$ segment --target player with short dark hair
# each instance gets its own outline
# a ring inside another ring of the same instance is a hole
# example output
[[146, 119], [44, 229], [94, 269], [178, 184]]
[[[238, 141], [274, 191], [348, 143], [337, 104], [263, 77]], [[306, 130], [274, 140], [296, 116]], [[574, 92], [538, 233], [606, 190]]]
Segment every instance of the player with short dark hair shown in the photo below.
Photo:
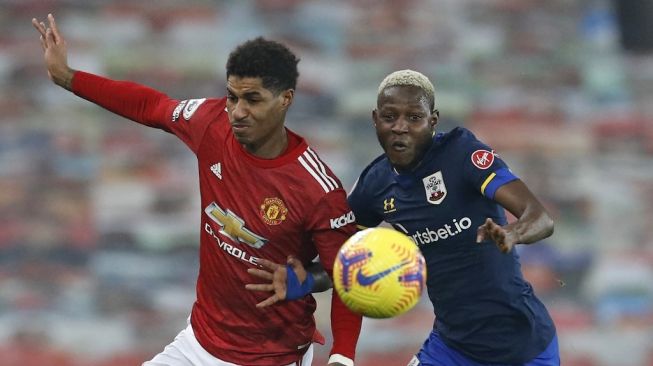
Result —
[[[200, 266], [197, 284], [197, 294], [188, 325], [162, 352], [143, 365], [147, 366], [234, 365], [258, 366], [311, 365], [314, 342], [325, 343], [314, 322], [315, 299], [310, 295], [264, 308], [259, 303], [272, 304], [263, 295], [245, 290], [245, 285], [252, 281], [249, 272], [267, 261], [282, 262], [290, 256], [299, 263], [308, 264], [318, 255], [325, 269], [330, 273], [336, 253], [342, 243], [356, 231], [353, 220], [340, 220], [352, 216], [341, 183], [305, 140], [285, 127], [286, 112], [292, 103], [298, 74], [296, 56], [283, 44], [260, 38], [243, 43], [230, 54], [227, 64], [227, 97], [175, 100], [156, 90], [131, 82], [114, 80], [72, 69], [68, 66], [66, 46], [53, 17], [48, 15], [48, 25], [33, 18], [32, 23], [41, 35], [41, 43], [49, 76], [58, 85], [108, 110], [144, 125], [164, 130], [177, 136], [197, 155], [201, 200]], [[331, 323], [334, 341], [328, 365], [352, 366], [362, 318], [348, 310], [337, 296], [332, 296]]]
[[261, 77], [263, 87], [276, 93], [290, 89], [295, 89], [297, 80], [299, 75], [297, 68], [299, 60], [287, 47], [279, 43], [267, 40], [261, 37], [257, 37], [238, 46], [232, 51], [227, 61], [226, 68], [227, 77], [234, 75], [241, 77]]

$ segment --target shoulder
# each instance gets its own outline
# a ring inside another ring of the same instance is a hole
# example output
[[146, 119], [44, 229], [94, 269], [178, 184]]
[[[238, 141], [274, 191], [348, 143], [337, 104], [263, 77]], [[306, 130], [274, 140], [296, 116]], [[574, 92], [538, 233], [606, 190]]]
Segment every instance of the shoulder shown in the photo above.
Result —
[[376, 158], [369, 164], [364, 169], [359, 176], [352, 190], [351, 195], [363, 194], [365, 192], [374, 191], [377, 185], [383, 185], [387, 179], [392, 179], [394, 174], [391, 165], [384, 153]]
[[226, 98], [222, 97], [223, 98], [201, 98], [180, 100], [176, 107], [173, 110], [171, 118], [173, 122], [180, 120], [190, 121], [193, 119], [211, 116], [219, 116], [222, 112], [226, 112]]
[[296, 159], [298, 174], [295, 178], [299, 179], [302, 183], [304, 192], [314, 198], [319, 199], [332, 192], [343, 189], [342, 184], [332, 170], [316, 151], [307, 144], [303, 143], [297, 149]]
[[431, 150], [431, 154], [438, 154], [444, 150], [448, 156], [452, 158], [456, 156], [465, 157], [473, 154], [479, 150], [489, 150], [489, 147], [478, 139], [470, 130], [462, 127], [457, 127], [448, 132], [436, 135], [436, 140], [434, 145], [436, 148]]
[[441, 145], [464, 146], [471, 143], [480, 142], [474, 134], [473, 132], [463, 127], [457, 127], [445, 133], [439, 133], [436, 137], [436, 142]]

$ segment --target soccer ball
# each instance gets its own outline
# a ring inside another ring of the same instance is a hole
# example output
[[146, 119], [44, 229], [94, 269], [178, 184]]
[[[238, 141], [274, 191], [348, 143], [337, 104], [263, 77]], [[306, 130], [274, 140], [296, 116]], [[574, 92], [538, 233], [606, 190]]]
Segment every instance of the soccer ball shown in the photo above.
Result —
[[426, 276], [425, 260], [416, 244], [407, 236], [390, 228], [377, 227], [363, 230], [350, 237], [341, 247], [334, 263], [333, 274], [334, 285], [335, 289], [345, 305], [355, 312], [371, 318], [389, 318], [402, 314], [416, 305], [425, 286]]

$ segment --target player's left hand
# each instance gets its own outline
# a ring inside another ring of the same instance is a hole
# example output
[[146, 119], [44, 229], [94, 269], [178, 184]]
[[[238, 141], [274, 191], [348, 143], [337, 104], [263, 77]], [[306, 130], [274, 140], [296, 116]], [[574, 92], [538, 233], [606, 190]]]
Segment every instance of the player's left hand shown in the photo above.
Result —
[[492, 240], [504, 254], [511, 251], [512, 247], [518, 242], [518, 235], [514, 230], [510, 230], [510, 224], [503, 227], [494, 222], [491, 218], [487, 218], [484, 224], [478, 227], [476, 240], [478, 244], [486, 240]]

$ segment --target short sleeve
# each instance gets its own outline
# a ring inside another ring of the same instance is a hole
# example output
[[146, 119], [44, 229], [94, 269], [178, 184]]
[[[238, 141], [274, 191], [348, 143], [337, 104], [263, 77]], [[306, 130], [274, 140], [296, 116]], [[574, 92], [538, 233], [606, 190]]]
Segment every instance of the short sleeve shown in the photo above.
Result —
[[514, 180], [519, 179], [512, 172], [507, 165], [494, 150], [474, 137], [470, 132], [471, 137], [465, 142], [463, 168], [465, 175], [465, 179], [477, 189], [482, 194], [488, 198], [493, 199], [497, 189], [502, 186]]
[[347, 198], [350, 206], [356, 218], [359, 228], [363, 228], [374, 227], [378, 225], [383, 221], [383, 217], [373, 211], [372, 197], [367, 194], [367, 187], [365, 187], [365, 179], [362, 175], [355, 183]]

